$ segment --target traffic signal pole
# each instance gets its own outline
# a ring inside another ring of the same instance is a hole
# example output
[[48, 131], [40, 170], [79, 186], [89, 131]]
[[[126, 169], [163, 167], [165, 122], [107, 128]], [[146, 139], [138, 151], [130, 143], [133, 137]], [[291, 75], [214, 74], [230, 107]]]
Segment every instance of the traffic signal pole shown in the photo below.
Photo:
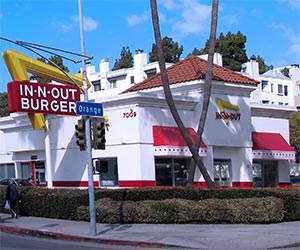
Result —
[[[85, 132], [86, 140], [87, 161], [88, 169], [88, 179], [89, 201], [90, 223], [90, 232], [91, 236], [96, 236], [97, 233], [96, 224], [95, 201], [94, 192], [93, 167], [92, 162], [92, 156], [91, 139], [90, 124], [90, 120], [89, 116], [86, 116], [85, 122], [86, 134]], [[82, 72], [84, 91], [84, 101], [88, 103], [88, 92], [87, 81], [86, 68], [85, 55], [84, 32], [83, 22], [82, 7], [82, 1], [78, 0], [79, 15], [80, 25], [81, 49], [82, 53]]]

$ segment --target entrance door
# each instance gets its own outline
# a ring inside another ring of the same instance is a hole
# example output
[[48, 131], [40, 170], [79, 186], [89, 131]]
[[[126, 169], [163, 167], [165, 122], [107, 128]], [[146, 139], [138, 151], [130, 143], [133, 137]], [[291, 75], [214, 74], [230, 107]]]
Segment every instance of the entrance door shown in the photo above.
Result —
[[35, 162], [35, 169], [36, 183], [39, 184], [46, 184], [45, 171], [45, 163], [43, 162]]
[[231, 160], [229, 159], [215, 159], [214, 162], [214, 181], [216, 185], [216, 186], [223, 187], [227, 187], [231, 186]]
[[277, 161], [258, 161], [258, 160], [253, 162], [253, 181], [254, 187], [277, 187], [278, 183], [278, 165]]
[[277, 187], [278, 183], [278, 169], [277, 162], [275, 161], [264, 161], [263, 164], [263, 179], [264, 187]]

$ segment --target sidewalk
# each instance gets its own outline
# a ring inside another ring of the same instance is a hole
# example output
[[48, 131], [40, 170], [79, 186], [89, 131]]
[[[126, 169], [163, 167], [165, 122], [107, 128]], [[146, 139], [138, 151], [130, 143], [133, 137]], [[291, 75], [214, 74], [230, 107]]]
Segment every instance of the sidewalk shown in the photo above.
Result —
[[29, 217], [21, 216], [17, 219], [12, 219], [9, 214], [1, 214], [0, 231], [4, 232], [13, 233], [58, 239], [77, 241], [86, 241], [119, 245], [138, 246], [143, 247], [169, 247], [176, 246], [180, 249], [232, 249], [236, 250], [241, 249], [245, 250], [249, 249], [300, 249], [300, 221], [274, 224], [265, 224], [261, 225], [253, 224], [163, 224], [97, 224], [97, 236], [90, 236], [90, 223], [81, 221], [73, 221], [43, 218], [37, 217]]

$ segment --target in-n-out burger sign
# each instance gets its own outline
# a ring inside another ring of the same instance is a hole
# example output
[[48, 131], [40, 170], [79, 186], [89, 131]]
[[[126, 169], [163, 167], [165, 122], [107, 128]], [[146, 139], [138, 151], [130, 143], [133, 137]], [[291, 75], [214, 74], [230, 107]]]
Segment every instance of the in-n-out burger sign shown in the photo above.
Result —
[[[67, 74], [56, 67], [53, 66], [41, 61], [42, 60], [35, 59], [19, 52], [10, 49], [1, 53], [13, 81], [21, 81], [30, 82], [29, 73], [48, 78], [49, 80], [53, 80], [60, 83], [72, 86], [74, 86], [74, 80], [76, 83], [76, 85], [83, 87], [83, 83], [82, 74], [78, 74], [74, 75], [69, 73]], [[45, 118], [43, 113], [33, 112], [28, 114], [33, 129], [47, 129]], [[11, 94], [11, 110], [16, 111], [16, 108], [20, 108], [20, 104], [14, 104], [15, 100], [17, 103], [18, 101], [14, 96], [14, 94]], [[64, 108], [62, 108], [62, 114], [67, 114]], [[91, 85], [87, 79], [87, 86], [90, 87]], [[46, 103], [44, 103], [44, 107], [46, 107]], [[47, 108], [44, 109], [47, 110]]]
[[17, 112], [38, 113], [49, 114], [72, 115], [76, 116], [76, 102], [80, 101], [80, 88], [73, 86], [68, 86], [53, 84], [34, 83], [28, 82], [21, 82], [15, 81], [7, 84], [8, 92], [8, 108], [9, 112]]
[[[237, 112], [241, 109], [239, 107], [223, 100], [219, 98], [216, 98], [216, 102], [220, 112], [216, 112], [216, 119], [221, 119], [225, 121], [225, 122], [227, 126], [229, 124], [229, 120], [232, 120], [239, 121], [241, 117], [241, 114]], [[225, 112], [225, 108], [230, 109], [228, 110], [236, 111], [236, 112]]]

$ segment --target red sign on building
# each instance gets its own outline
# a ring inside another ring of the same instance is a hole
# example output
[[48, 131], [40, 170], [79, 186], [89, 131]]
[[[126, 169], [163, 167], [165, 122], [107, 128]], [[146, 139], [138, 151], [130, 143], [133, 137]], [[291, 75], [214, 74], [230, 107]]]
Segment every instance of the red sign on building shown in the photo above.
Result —
[[37, 83], [27, 82], [18, 82], [17, 81], [8, 83], [7, 87], [8, 91], [8, 108], [9, 112], [17, 112], [38, 113], [49, 114], [68, 115], [72, 115], [76, 116], [76, 102], [80, 101], [80, 88], [73, 86], [69, 86], [54, 84]]

